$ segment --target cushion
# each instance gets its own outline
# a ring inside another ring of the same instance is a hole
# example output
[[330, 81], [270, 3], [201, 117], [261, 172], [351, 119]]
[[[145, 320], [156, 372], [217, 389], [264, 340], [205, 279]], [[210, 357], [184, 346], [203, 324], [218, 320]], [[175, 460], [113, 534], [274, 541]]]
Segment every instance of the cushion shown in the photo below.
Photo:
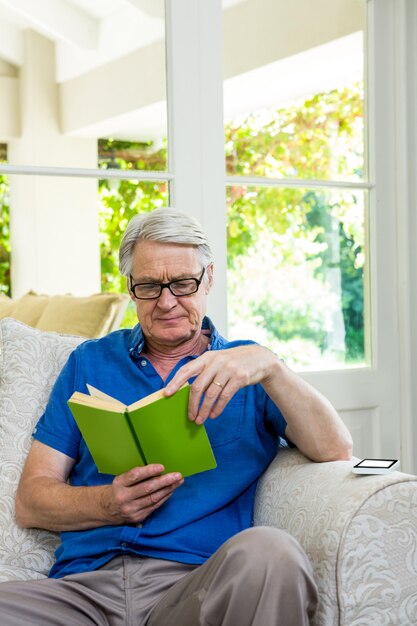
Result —
[[0, 293], [0, 319], [5, 318], [3, 317], [11, 316], [13, 315], [13, 311], [16, 303], [11, 299], [4, 294]]
[[23, 322], [31, 326], [36, 327], [37, 324], [49, 301], [49, 297], [45, 295], [38, 295], [33, 292], [29, 292], [16, 301], [12, 313], [9, 317], [13, 317], [18, 320]]
[[78, 297], [70, 295], [47, 296], [30, 292], [16, 300], [11, 299], [4, 296], [0, 298], [0, 319], [7, 317], [12, 317], [29, 325], [44, 330], [82, 336], [87, 338], [100, 337], [119, 327], [124, 315], [129, 299], [126, 294], [101, 293], [86, 297]]
[[14, 496], [26, 456], [30, 446], [33, 427], [43, 412], [55, 381], [70, 353], [85, 338], [40, 331], [13, 319], [7, 318], [0, 321], [0, 535], [1, 539], [0, 562], [0, 582], [7, 580], [22, 580], [40, 578], [46, 576], [53, 562], [53, 554], [58, 542], [58, 536], [52, 532], [35, 529], [22, 529], [16, 523], [14, 512]]
[[76, 297], [68, 295], [53, 296], [49, 300], [44, 311], [36, 325], [37, 328], [48, 331], [58, 331], [62, 333], [68, 333], [90, 337], [97, 337], [102, 336], [108, 332], [118, 306], [125, 300], [125, 295], [104, 293], [86, 297]]

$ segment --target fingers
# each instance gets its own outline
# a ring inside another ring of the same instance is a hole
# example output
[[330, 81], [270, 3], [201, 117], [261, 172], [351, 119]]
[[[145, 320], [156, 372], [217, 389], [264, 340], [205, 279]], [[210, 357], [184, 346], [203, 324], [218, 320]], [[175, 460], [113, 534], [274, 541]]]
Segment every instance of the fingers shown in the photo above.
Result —
[[172, 395], [183, 384], [195, 376], [195, 379], [191, 386], [189, 405], [189, 418], [201, 425], [208, 417], [215, 418], [220, 414], [234, 394], [243, 387], [266, 380], [270, 372], [272, 363], [276, 361], [275, 355], [267, 349], [255, 344], [248, 344], [225, 350], [209, 351], [180, 368], [165, 389], [165, 395]]
[[164, 394], [167, 396], [173, 395], [178, 389], [192, 378], [198, 375], [204, 368], [204, 360], [205, 355], [203, 355], [181, 367], [172, 379], [166, 386], [164, 389]]
[[131, 470], [116, 477], [115, 481], [120, 483], [127, 487], [143, 481], [153, 477], [161, 475], [164, 470], [164, 466], [161, 464], [150, 464], [142, 467], [136, 467]]
[[166, 390], [170, 393], [184, 382], [190, 378], [196, 377], [191, 386], [188, 410], [189, 419], [201, 424], [209, 417], [217, 417], [222, 411], [231, 398], [248, 380], [244, 370], [240, 371], [236, 363], [238, 355], [233, 355], [231, 350], [212, 353], [207, 353], [182, 367], [167, 387]]
[[198, 377], [191, 387], [189, 405], [189, 410], [190, 418], [196, 421], [197, 424], [202, 424], [208, 417], [215, 418], [220, 414], [226, 405], [237, 390], [230, 380], [220, 383], [218, 379], [219, 375], [215, 378], [212, 372], [208, 371]]
[[121, 522], [136, 523], [143, 521], [152, 512], [161, 506], [184, 481], [182, 475], [178, 473], [160, 474], [164, 469], [162, 465], [155, 464], [146, 466], [135, 468], [115, 478], [112, 485], [113, 489], [114, 515], [119, 518]]
[[178, 487], [184, 482], [183, 478], [178, 484], [155, 490], [148, 494], [127, 503], [124, 507], [124, 514], [129, 522], [133, 522], [136, 523], [144, 521], [149, 515], [165, 503], [176, 489]]
[[230, 380], [226, 383], [224, 383], [220, 389], [218, 387], [213, 391], [216, 381], [213, 380], [206, 392], [203, 400], [198, 408], [198, 412], [195, 419], [196, 423], [201, 424], [208, 418], [214, 419], [220, 415], [234, 394], [238, 391], [239, 387], [233, 384]]
[[170, 493], [163, 498], [158, 502], [148, 507], [141, 508], [138, 512], [131, 515], [131, 523], [137, 524], [144, 521], [151, 514], [159, 508], [169, 499], [172, 494]]

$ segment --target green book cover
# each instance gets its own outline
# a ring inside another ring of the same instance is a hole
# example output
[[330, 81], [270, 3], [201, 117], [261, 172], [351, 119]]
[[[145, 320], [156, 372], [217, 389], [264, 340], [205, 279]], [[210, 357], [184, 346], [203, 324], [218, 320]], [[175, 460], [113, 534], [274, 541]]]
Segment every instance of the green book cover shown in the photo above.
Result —
[[89, 386], [90, 391], [97, 395], [91, 395], [75, 392], [69, 400], [68, 404], [100, 473], [119, 475], [137, 466], [155, 463], [164, 464], [165, 473], [180, 472], [184, 477], [216, 467], [216, 461], [204, 425], [198, 425], [188, 419], [189, 384], [185, 384], [172, 396], [167, 397], [160, 390], [126, 407], [120, 402]]

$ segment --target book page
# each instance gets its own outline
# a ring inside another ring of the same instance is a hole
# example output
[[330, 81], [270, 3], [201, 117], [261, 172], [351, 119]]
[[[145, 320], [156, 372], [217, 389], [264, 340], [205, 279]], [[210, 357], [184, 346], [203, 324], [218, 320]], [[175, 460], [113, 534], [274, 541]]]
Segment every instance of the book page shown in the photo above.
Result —
[[106, 410], [119, 412], [120, 413], [124, 413], [126, 408], [124, 404], [108, 396], [109, 399], [104, 398], [100, 398], [88, 395], [81, 392], [74, 392], [68, 402], [72, 402], [86, 406], [89, 406]]
[[86, 386], [90, 395], [94, 397], [104, 399], [102, 400], [117, 401], [118, 403], [118, 400], [111, 396], [107, 394], [87, 383]]

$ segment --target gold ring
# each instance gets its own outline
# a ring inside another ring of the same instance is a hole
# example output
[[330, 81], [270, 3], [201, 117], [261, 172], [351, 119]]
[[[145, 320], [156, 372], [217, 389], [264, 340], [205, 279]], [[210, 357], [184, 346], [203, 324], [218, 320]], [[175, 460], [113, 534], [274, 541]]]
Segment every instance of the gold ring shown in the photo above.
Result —
[[211, 382], [221, 388], [225, 387], [224, 386], [224, 385], [214, 380]]

